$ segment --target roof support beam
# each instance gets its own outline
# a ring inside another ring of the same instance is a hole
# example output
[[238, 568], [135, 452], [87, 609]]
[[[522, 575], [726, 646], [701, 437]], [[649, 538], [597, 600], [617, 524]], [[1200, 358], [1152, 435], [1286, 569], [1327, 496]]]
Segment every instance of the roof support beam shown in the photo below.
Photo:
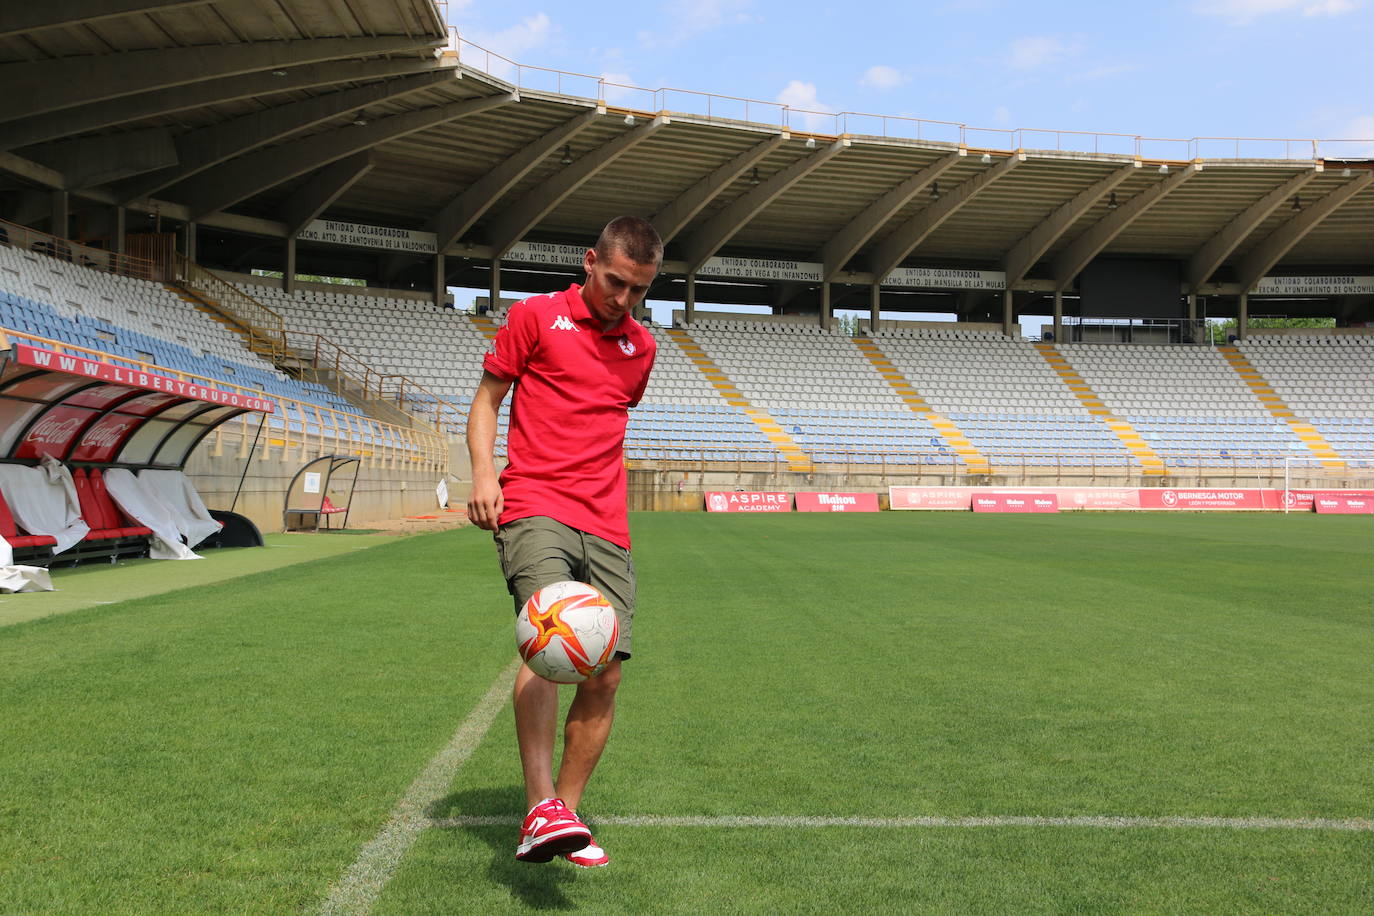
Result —
[[1366, 171], [1306, 207], [1302, 211], [1279, 227], [1243, 258], [1237, 268], [1237, 278], [1242, 292], [1249, 292], [1270, 269], [1314, 228], [1353, 196], [1374, 184], [1374, 172]]
[[23, 32], [62, 26], [70, 26], [137, 13], [152, 13], [205, 4], [212, 0], [48, 0], [43, 3], [13, 3], [0, 20], [0, 38]]
[[165, 168], [178, 160], [170, 131], [163, 129], [147, 129], [139, 131], [74, 140], [35, 150], [34, 158], [61, 172], [70, 188], [89, 188], [143, 173]]
[[503, 105], [516, 100], [516, 92], [448, 104], [383, 118], [363, 126], [351, 126], [305, 137], [238, 158], [221, 166], [211, 174], [195, 177], [171, 189], [169, 197], [185, 204], [193, 219], [224, 209], [249, 197], [313, 170], [373, 146]]
[[17, 149], [38, 143], [207, 105], [349, 82], [355, 82], [435, 70], [442, 66], [438, 61], [415, 59], [374, 60], [331, 62], [291, 67], [280, 78], [267, 71], [140, 93], [118, 99], [69, 107], [59, 112], [32, 117], [7, 126], [0, 133], [0, 150]]
[[789, 138], [787, 133], [779, 133], [743, 151], [699, 180], [676, 197], [650, 219], [665, 245], [677, 236], [705, 206], [715, 199], [717, 195]]
[[594, 109], [560, 124], [503, 161], [445, 204], [429, 221], [428, 226], [437, 235], [437, 251], [442, 252], [459, 239], [500, 199], [546, 157], [578, 135], [602, 113], [602, 109]]
[[321, 170], [290, 195], [278, 209], [286, 226], [288, 237], [293, 237], [321, 214], [355, 183], [375, 166], [374, 152], [369, 149], [333, 163]]
[[0, 152], [0, 172], [6, 172], [51, 189], [69, 189], [66, 177], [59, 171], [37, 162], [11, 153]]
[[532, 228], [560, 203], [600, 171], [670, 122], [666, 116], [659, 116], [598, 147], [539, 184], [509, 208], [493, 218], [489, 234], [494, 258], [501, 258]]
[[436, 39], [393, 36], [384, 38], [316, 39], [134, 51], [115, 54], [62, 58], [0, 65], [0, 84], [7, 88], [0, 100], [0, 121], [9, 121], [147, 91], [260, 71], [345, 58], [354, 58], [414, 50], [438, 44]]
[[848, 147], [851, 142], [846, 139], [841, 139], [797, 160], [744, 193], [704, 223], [680, 244], [688, 272], [693, 274], [727, 242], [760, 212], [794, 185]]
[[115, 190], [125, 202], [148, 196], [213, 166], [295, 133], [319, 125], [348, 112], [455, 81], [456, 70], [448, 69], [365, 85], [275, 107], [192, 131], [175, 138], [177, 157], [175, 166], [139, 178]]
[[1208, 241], [1190, 258], [1187, 275], [1189, 290], [1197, 291], [1248, 236], [1257, 229], [1283, 202], [1296, 193], [1319, 173], [1315, 168], [1294, 176], [1251, 205]]
[[1135, 220], [1169, 195], [1201, 170], [1201, 164], [1192, 164], [1182, 168], [1157, 184], [1135, 196], [1100, 220], [1055, 257], [1051, 271], [1055, 290], [1062, 291], [1070, 287], [1081, 270]]
[[1013, 154], [995, 166], [963, 182], [914, 215], [880, 243], [870, 255], [869, 262], [875, 283], [879, 283], [946, 220], [980, 193], [1016, 168], [1024, 160], [1020, 154]]
[[965, 152], [961, 150], [942, 157], [903, 181], [874, 201], [825, 244], [815, 256], [824, 266], [824, 280], [832, 283], [862, 246], [898, 212], [946, 171], [964, 158]]
[[1014, 245], [1002, 261], [1007, 285], [1010, 289], [1020, 282], [1051, 246], [1081, 218], [1117, 187], [1137, 172], [1141, 163], [1135, 162], [1117, 169], [1102, 178], [1056, 209]]

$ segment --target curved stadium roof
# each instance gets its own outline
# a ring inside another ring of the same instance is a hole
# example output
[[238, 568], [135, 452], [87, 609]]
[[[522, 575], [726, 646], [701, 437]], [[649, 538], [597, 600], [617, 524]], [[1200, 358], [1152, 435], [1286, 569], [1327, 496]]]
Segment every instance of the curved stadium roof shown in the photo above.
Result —
[[[1097, 257], [1172, 258], [1192, 292], [1239, 294], [1267, 274], [1374, 274], [1374, 162], [1331, 158], [1362, 147], [1309, 141], [1149, 140], [1143, 138], [1041, 131], [981, 131], [958, 125], [861, 115], [797, 113], [779, 105], [669, 90], [645, 91], [513, 64], [456, 38], [430, 0], [67, 0], [8, 7], [0, 22], [0, 215], [36, 225], [52, 210], [51, 190], [66, 190], [73, 212], [109, 210], [111, 203], [202, 226], [201, 256], [228, 266], [269, 266], [281, 259], [279, 243], [316, 217], [435, 232], [448, 256], [448, 283], [484, 287], [488, 262], [523, 239], [585, 244], [618, 211], [651, 215], [668, 242], [667, 276], [681, 276], [715, 255], [821, 263], [826, 280], [858, 290], [900, 265], [1005, 270], [1009, 285], [1032, 294], [1073, 289], [1079, 271]], [[703, 283], [700, 298], [741, 301], [760, 292]], [[379, 257], [370, 270], [424, 272], [417, 259]], [[502, 274], [505, 288], [541, 287], [548, 276]], [[329, 270], [338, 252], [302, 251], [302, 263]]]

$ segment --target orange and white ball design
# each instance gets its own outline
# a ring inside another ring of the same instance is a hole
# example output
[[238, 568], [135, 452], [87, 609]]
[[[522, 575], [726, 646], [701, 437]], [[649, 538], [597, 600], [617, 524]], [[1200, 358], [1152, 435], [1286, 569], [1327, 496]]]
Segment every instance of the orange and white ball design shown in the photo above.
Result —
[[574, 581], [560, 581], [541, 588], [525, 603], [516, 619], [516, 644], [522, 659], [539, 676], [557, 683], [577, 683], [600, 673], [613, 657], [618, 637], [618, 621], [613, 606], [597, 589], [585, 583]]

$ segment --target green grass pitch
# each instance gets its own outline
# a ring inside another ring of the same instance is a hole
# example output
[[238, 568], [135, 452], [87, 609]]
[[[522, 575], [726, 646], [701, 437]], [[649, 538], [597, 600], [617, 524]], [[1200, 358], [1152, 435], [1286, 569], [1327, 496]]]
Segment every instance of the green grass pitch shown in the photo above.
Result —
[[[641, 603], [614, 735], [581, 810], [614, 860], [606, 870], [520, 865], [511, 859], [522, 800], [508, 705], [444, 792], [427, 801], [425, 827], [386, 877], [372, 912], [852, 913], [1370, 913], [1374, 899], [1374, 529], [1361, 517], [1097, 514], [994, 517], [957, 512], [872, 515], [713, 516], [663, 513], [632, 516]], [[315, 910], [514, 656], [510, 609], [488, 534], [473, 529], [404, 539], [365, 539], [346, 553], [216, 581], [0, 628], [0, 912], [104, 913], [295, 912]], [[999, 818], [1225, 818], [1227, 826], [1069, 826]], [[1249, 819], [1330, 820], [1356, 829], [1241, 828]]]

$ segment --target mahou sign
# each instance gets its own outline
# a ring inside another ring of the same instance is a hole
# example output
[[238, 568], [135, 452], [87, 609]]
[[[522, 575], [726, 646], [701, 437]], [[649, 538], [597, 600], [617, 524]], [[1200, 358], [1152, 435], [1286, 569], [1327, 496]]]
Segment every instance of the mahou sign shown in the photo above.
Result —
[[706, 497], [706, 508], [708, 512], [790, 512], [792, 508], [791, 494], [783, 492], [707, 492]]
[[836, 493], [800, 492], [795, 495], [797, 512], [878, 512], [880, 508], [877, 493]]

